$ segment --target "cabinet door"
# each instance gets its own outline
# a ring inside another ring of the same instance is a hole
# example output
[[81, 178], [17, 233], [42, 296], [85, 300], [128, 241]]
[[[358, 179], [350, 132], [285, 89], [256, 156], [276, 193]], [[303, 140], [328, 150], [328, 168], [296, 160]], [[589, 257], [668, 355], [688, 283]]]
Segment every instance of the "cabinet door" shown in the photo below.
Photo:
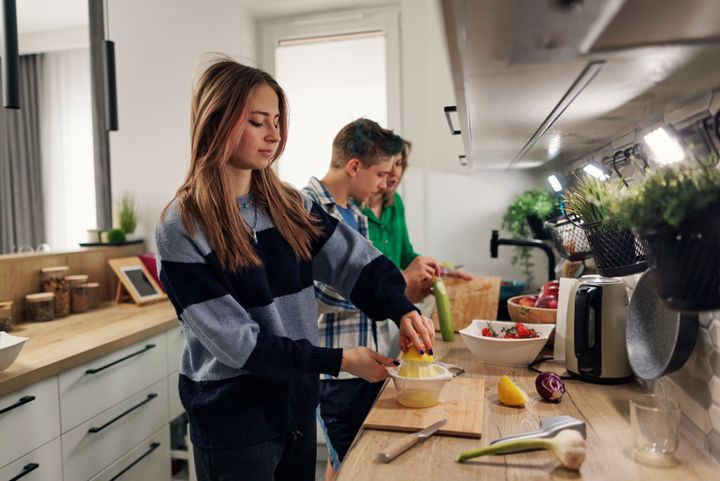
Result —
[[132, 345], [62, 373], [58, 376], [59, 382], [61, 430], [65, 433], [94, 416], [116, 404], [129, 396], [166, 377], [166, 348], [165, 335], [164, 333]]
[[167, 423], [164, 427], [142, 442], [135, 448], [89, 481], [162, 481], [171, 479], [170, 436]]
[[167, 381], [164, 377], [160, 382], [156, 383], [68, 432], [62, 435], [63, 471], [65, 480], [81, 481], [86, 480], [99, 473], [130, 451], [155, 432], [169, 423], [167, 396]]
[[184, 412], [184, 408], [180, 400], [178, 384], [179, 382], [179, 373], [176, 371], [168, 376], [168, 393], [169, 415], [171, 420], [179, 416]]
[[179, 370], [180, 360], [180, 356], [184, 347], [185, 343], [184, 335], [180, 327], [177, 327], [165, 333], [167, 345], [167, 373], [169, 374]]
[[56, 437], [55, 439], [6, 466], [0, 469], [0, 480], [4, 481], [14, 479], [22, 479], [22, 481], [62, 481], [62, 473], [60, 439]]
[[37, 448], [60, 435], [57, 377], [54, 376], [45, 380], [6, 395], [0, 398], [0, 466], [4, 466], [19, 457]]

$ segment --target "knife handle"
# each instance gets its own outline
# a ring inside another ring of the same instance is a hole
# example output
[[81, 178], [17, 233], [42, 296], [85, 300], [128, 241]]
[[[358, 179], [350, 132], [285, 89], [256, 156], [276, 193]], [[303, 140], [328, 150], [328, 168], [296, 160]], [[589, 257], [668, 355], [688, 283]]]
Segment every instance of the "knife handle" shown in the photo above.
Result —
[[420, 437], [414, 433], [402, 437], [385, 450], [379, 453], [378, 458], [380, 462], [388, 463], [408, 449], [420, 442]]

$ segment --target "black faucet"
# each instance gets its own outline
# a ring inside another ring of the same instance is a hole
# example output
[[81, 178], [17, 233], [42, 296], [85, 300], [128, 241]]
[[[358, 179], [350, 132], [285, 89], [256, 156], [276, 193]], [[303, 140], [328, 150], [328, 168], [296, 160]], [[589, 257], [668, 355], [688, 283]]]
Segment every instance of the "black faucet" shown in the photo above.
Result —
[[556, 265], [555, 255], [551, 247], [541, 240], [506, 239], [500, 239], [498, 230], [493, 230], [490, 245], [490, 250], [491, 258], [498, 258], [498, 246], [503, 245], [508, 245], [530, 247], [540, 248], [544, 251], [548, 258], [548, 280], [555, 280], [555, 263]]

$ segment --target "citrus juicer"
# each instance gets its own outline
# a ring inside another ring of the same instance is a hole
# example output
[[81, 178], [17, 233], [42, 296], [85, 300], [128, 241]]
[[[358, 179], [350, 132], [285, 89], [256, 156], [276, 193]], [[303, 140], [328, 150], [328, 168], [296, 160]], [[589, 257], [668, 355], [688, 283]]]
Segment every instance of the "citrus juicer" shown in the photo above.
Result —
[[397, 373], [401, 376], [411, 378], [426, 378], [433, 377], [437, 375], [433, 365], [434, 358], [421, 347], [424, 352], [421, 354], [416, 346], [410, 344], [408, 351], [404, 352], [402, 356], [402, 363]]

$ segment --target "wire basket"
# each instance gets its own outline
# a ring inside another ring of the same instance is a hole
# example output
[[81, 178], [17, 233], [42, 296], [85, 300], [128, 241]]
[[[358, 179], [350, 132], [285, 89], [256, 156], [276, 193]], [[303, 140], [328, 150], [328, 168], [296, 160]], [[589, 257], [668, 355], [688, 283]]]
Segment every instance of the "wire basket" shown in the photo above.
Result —
[[545, 223], [546, 230], [549, 232], [554, 245], [560, 256], [570, 261], [580, 261], [588, 259], [592, 257], [591, 249], [585, 231], [578, 225], [580, 220], [573, 218], [573, 221], [567, 218], [554, 221], [549, 221]]
[[606, 277], [620, 277], [642, 272], [647, 269], [646, 255], [647, 249], [645, 241], [631, 230], [622, 227], [618, 219], [580, 225], [586, 233], [599, 274]]

